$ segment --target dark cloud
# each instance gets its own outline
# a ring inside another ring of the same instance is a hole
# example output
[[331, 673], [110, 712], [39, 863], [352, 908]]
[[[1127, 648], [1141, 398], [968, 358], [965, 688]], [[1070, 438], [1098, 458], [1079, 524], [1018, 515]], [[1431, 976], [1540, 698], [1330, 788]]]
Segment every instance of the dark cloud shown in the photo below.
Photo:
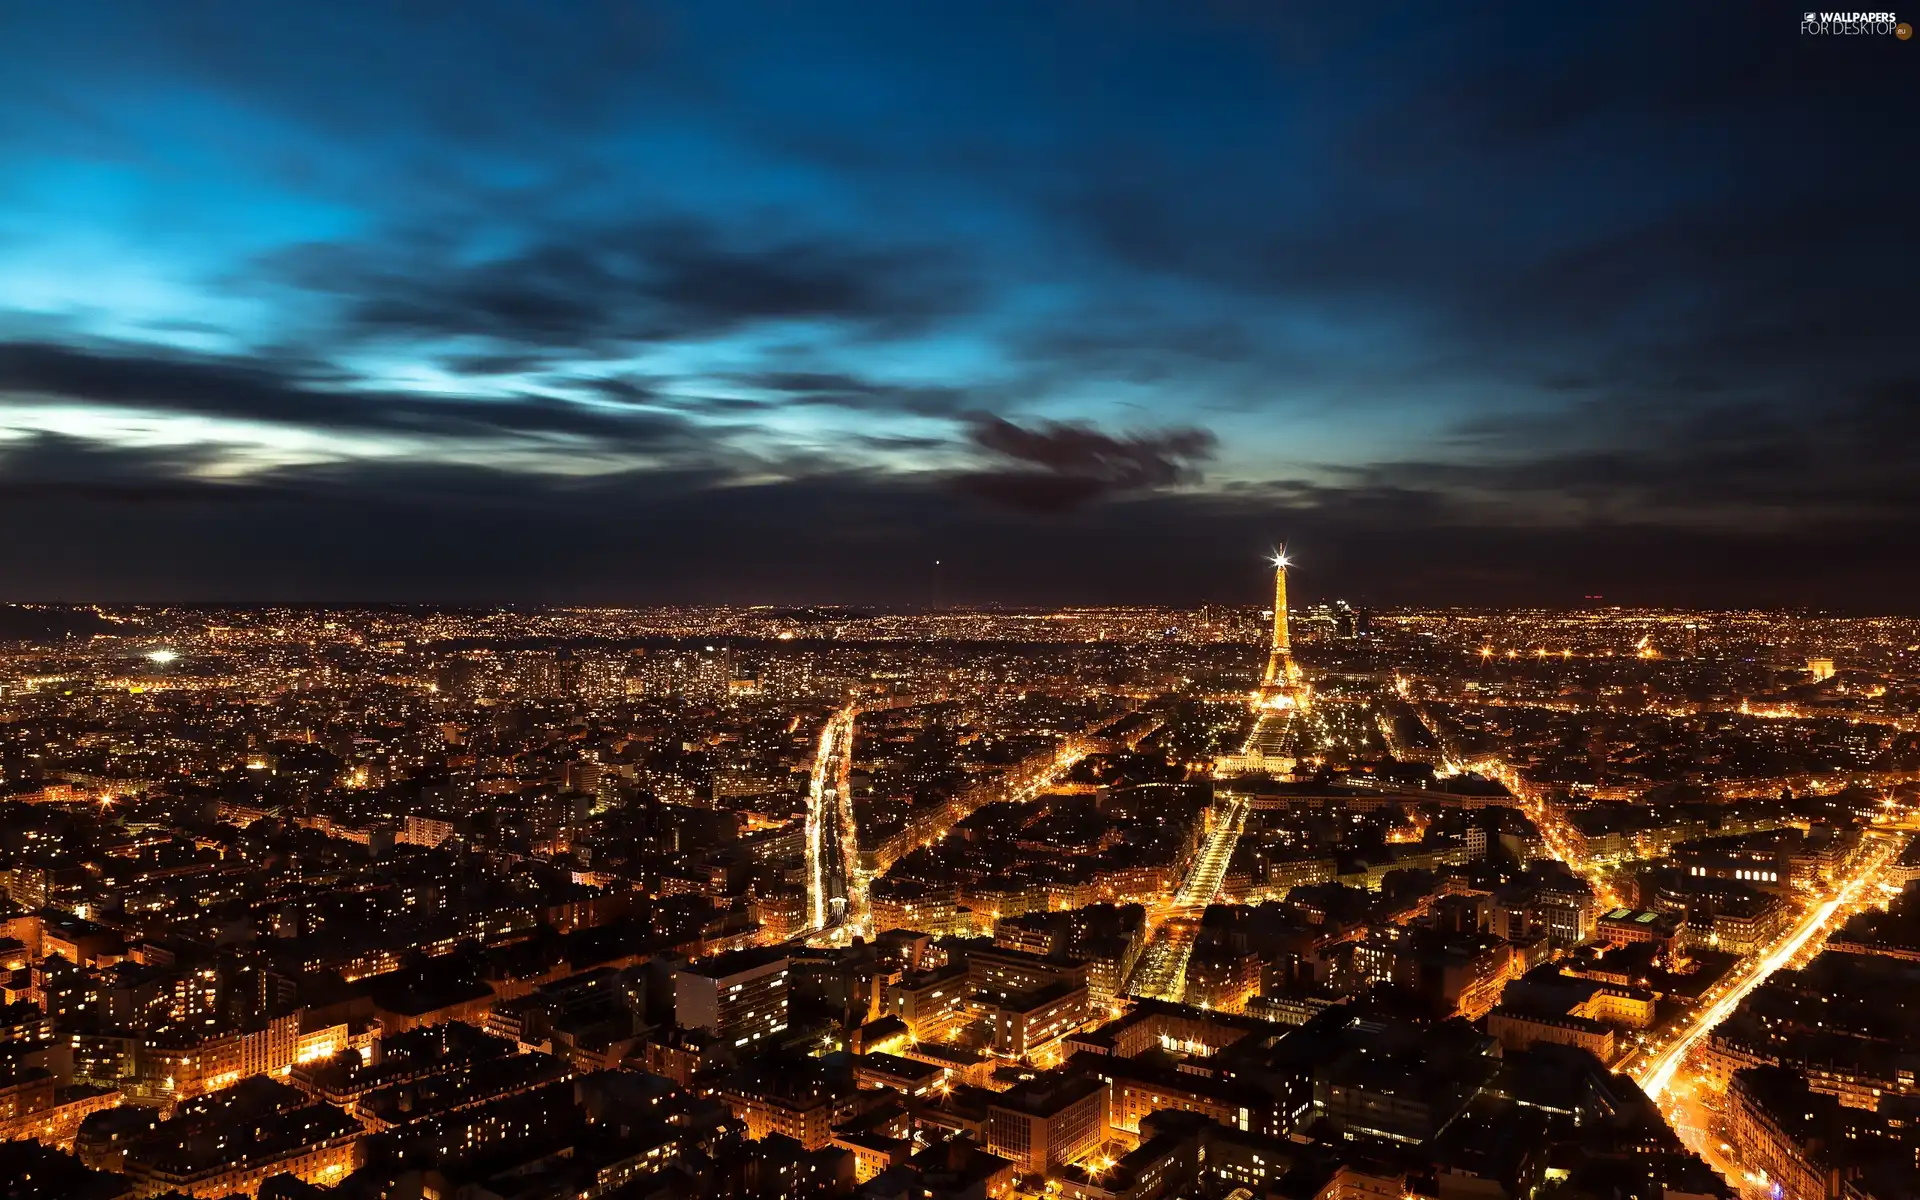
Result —
[[[1385, 49], [1370, 70], [1403, 67], [1401, 84], [1354, 88], [1350, 107], [1322, 114], [1325, 129], [1304, 163], [1282, 156], [1156, 157], [1157, 146], [1078, 160], [1078, 179], [1055, 194], [1063, 221], [1100, 259], [1152, 279], [1236, 296], [1238, 312], [1294, 314], [1258, 351], [1294, 384], [1333, 377], [1414, 405], [1423, 389], [1450, 383], [1535, 389], [1546, 378], [1632, 400], [1654, 390], [1687, 404], [1708, 389], [1742, 397], [1821, 403], [1820, 388], [1861, 384], [1905, 370], [1901, 347], [1920, 310], [1906, 264], [1920, 257], [1920, 228], [1909, 216], [1920, 165], [1888, 150], [1920, 114], [1920, 95], [1892, 61], [1904, 47], [1798, 36], [1796, 11], [1745, 14], [1736, 22], [1704, 9], [1663, 13], [1659, 37], [1635, 20], [1589, 14], [1526, 29], [1471, 7], [1425, 26], [1424, 60], [1398, 61]], [[1328, 346], [1328, 330], [1375, 330], [1371, 361]], [[1437, 44], [1460, 49], [1474, 64], [1429, 52]]]
[[440, 365], [451, 374], [471, 376], [513, 376], [536, 375], [551, 371], [556, 367], [558, 356], [554, 351], [532, 350], [453, 354], [445, 355], [440, 360]]
[[[1912, 382], [1848, 396], [1825, 409], [1727, 410], [1717, 422], [1690, 411], [1618, 413], [1594, 404], [1567, 429], [1534, 428], [1503, 457], [1473, 467], [1440, 460], [1390, 462], [1325, 478], [1178, 490], [1213, 448], [1195, 429], [1123, 435], [1082, 427], [977, 418], [967, 427], [973, 450], [995, 466], [977, 473], [878, 474], [796, 463], [785, 478], [749, 484], [717, 462], [571, 478], [469, 466], [345, 463], [271, 470], [236, 480], [209, 477], [219, 458], [202, 448], [135, 450], [43, 434], [0, 450], [0, 556], [36, 565], [12, 593], [16, 599], [407, 599], [461, 601], [695, 601], [918, 603], [931, 593], [923, 563], [943, 559], [948, 600], [1020, 599], [1038, 603], [1247, 601], [1261, 586], [1253, 548], [1285, 540], [1299, 552], [1301, 593], [1373, 603], [1570, 603], [1595, 592], [1622, 603], [1734, 605], [1824, 603], [1857, 610], [1909, 611], [1920, 580], [1920, 497], [1904, 462], [1920, 412]], [[567, 570], [500, 573], [501, 561], [567, 563]]]
[[1049, 323], [1013, 336], [1010, 347], [1042, 380], [1101, 378], [1150, 385], [1254, 363], [1271, 363], [1272, 356], [1240, 324], [1224, 319], [1198, 324], [1135, 307], [1130, 309], [1084, 312], [1071, 323]]
[[[1242, 599], [1259, 594], [1257, 549], [1284, 538], [1302, 554], [1301, 585], [1381, 600], [1548, 602], [1598, 591], [1626, 600], [1913, 606], [1920, 400], [1911, 356], [1920, 164], [1900, 149], [1920, 112], [1908, 44], [1798, 35], [1796, 12], [1587, 8], [1533, 21], [1477, 5], [1301, 13], [1259, 3], [1088, 8], [1042, 23], [994, 5], [939, 5], [831, 27], [790, 4], [716, 17], [698, 5], [665, 22], [613, 3], [558, 23], [485, 2], [447, 21], [343, 3], [249, 16], [97, 20], [70, 6], [39, 7], [2, 52], [17, 103], [0, 120], [28, 182], [0, 237], [6, 262], [106, 243], [130, 266], [72, 307], [1, 315], [0, 403], [36, 400], [461, 445], [494, 467], [348, 462], [235, 476], [219, 446], [157, 451], [41, 436], [0, 445], [0, 554], [34, 565], [27, 584], [81, 596], [920, 600], [932, 549], [950, 565], [949, 596], [986, 600]], [[491, 451], [531, 445], [654, 469], [561, 478]], [[80, 338], [110, 328], [188, 345], [291, 347], [228, 357]], [[166, 315], [116, 309], [158, 279], [210, 301]], [[1327, 441], [1330, 416], [1342, 434], [1328, 462], [1275, 480], [1248, 477]], [[392, 382], [438, 368], [468, 380], [462, 395], [429, 397]], [[1107, 422], [1125, 407], [1172, 429], [1126, 435]], [[1233, 444], [1192, 426], [1231, 409]], [[502, 571], [516, 561], [565, 563], [553, 572]], [[236, 264], [231, 246], [283, 248]]]
[[110, 351], [47, 343], [0, 343], [0, 397], [38, 397], [77, 404], [291, 425], [314, 430], [417, 435], [434, 438], [560, 437], [592, 440], [624, 448], [670, 449], [707, 440], [682, 418], [662, 412], [582, 403], [541, 395], [437, 397], [361, 389], [337, 372], [316, 364], [196, 357], [125, 348]]
[[1503, 427], [1495, 422], [1477, 425], [1470, 437], [1483, 460], [1386, 461], [1337, 471], [1355, 487], [1406, 486], [1479, 497], [1484, 506], [1503, 506], [1515, 514], [1551, 512], [1561, 521], [1577, 515], [1709, 527], [1745, 526], [1756, 531], [1806, 527], [1836, 516], [1895, 521], [1920, 510], [1920, 479], [1911, 468], [1910, 446], [1920, 443], [1920, 379], [1904, 378], [1831, 389], [1818, 406], [1787, 402], [1715, 402], [1710, 396], [1679, 404], [1664, 396], [1632, 402], [1603, 398]]
[[1054, 512], [1074, 508], [1100, 498], [1198, 480], [1200, 464], [1213, 455], [1217, 440], [1209, 431], [1189, 427], [1115, 437], [1083, 424], [1047, 422], [1025, 427], [995, 416], [979, 416], [970, 423], [969, 434], [973, 446], [1003, 466], [958, 476], [954, 482], [963, 492], [1000, 504], [1037, 512]]
[[[24, 59], [58, 59], [84, 44], [89, 63], [118, 76], [183, 76], [201, 90], [246, 95], [259, 110], [301, 128], [318, 127], [335, 136], [370, 142], [393, 137], [397, 127], [425, 127], [446, 144], [554, 151], [556, 130], [600, 127], [615, 121], [643, 99], [652, 82], [675, 71], [674, 27], [657, 6], [584, 0], [571, 21], [557, 22], [510, 4], [485, 1], [457, 5], [429, 4], [403, 11], [354, 5], [292, 5], [274, 13], [187, 3], [162, 14], [123, 10], [109, 23], [87, 6], [44, 13], [40, 21], [11, 31]], [[283, 168], [300, 162], [294, 148], [275, 144], [261, 149]], [[114, 151], [131, 155], [142, 148], [107, 142]]]
[[133, 448], [44, 432], [0, 444], [0, 506], [45, 501], [129, 503], [212, 502], [240, 497], [252, 490], [244, 486], [222, 487], [197, 474], [219, 465], [219, 452], [203, 447]]
[[[236, 484], [181, 476], [191, 465], [115, 456], [110, 487], [106, 457], [45, 437], [7, 450], [0, 471], [35, 483], [4, 492], [0, 555], [36, 568], [13, 576], [13, 599], [609, 602], [924, 603], [931, 595], [931, 560], [941, 558], [948, 601], [1109, 602], [1254, 602], [1264, 582], [1257, 550], [1284, 538], [1301, 560], [1294, 582], [1304, 598], [1342, 596], [1359, 603], [1572, 603], [1598, 592], [1619, 603], [1735, 605], [1798, 604], [1824, 596], [1845, 609], [1909, 611], [1920, 576], [1920, 530], [1888, 514], [1825, 514], [1783, 529], [1697, 528], [1643, 520], [1491, 522], [1433, 487], [1295, 485], [1117, 495], [1047, 517], [965, 502], [940, 477], [838, 472], [749, 484], [713, 471], [644, 471], [564, 479], [477, 467], [368, 464], [282, 469]], [[502, 573], [500, 563], [545, 563], [551, 568]], [[138, 485], [164, 487], [170, 503], [156, 505]]]
[[970, 304], [977, 289], [950, 254], [934, 248], [889, 246], [818, 236], [751, 233], [687, 219], [661, 219], [623, 225], [546, 231], [536, 243], [517, 252], [475, 261], [468, 248], [437, 233], [354, 245], [313, 245], [276, 253], [262, 265], [266, 279], [338, 298], [343, 336], [378, 339], [480, 338], [514, 356], [531, 347], [543, 354], [612, 352], [646, 342], [711, 339], [758, 324], [789, 321], [828, 322], [868, 336], [900, 335]]
[[856, 439], [863, 445], [880, 450], [929, 452], [951, 450], [953, 444], [950, 439], [930, 436], [863, 434]]
[[940, 418], [959, 417], [982, 406], [974, 391], [964, 388], [933, 385], [908, 385], [871, 379], [842, 372], [797, 371], [791, 370], [752, 373], [736, 376], [733, 382], [771, 396], [778, 405], [829, 407], [852, 411]]

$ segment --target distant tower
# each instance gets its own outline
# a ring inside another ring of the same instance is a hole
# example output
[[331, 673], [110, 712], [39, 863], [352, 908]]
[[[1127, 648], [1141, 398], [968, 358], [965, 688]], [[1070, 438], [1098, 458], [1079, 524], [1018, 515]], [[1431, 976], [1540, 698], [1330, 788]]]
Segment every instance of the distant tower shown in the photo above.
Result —
[[1275, 570], [1275, 585], [1272, 635], [1269, 656], [1262, 689], [1269, 691], [1286, 688], [1297, 682], [1297, 668], [1292, 659], [1287, 600], [1287, 570], [1290, 563], [1283, 548], [1270, 560]]

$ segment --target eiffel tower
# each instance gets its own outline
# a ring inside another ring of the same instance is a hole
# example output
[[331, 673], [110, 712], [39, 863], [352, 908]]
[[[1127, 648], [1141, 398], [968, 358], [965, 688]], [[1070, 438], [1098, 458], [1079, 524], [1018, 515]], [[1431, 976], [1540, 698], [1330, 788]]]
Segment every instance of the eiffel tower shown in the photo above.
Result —
[[1303, 706], [1302, 680], [1299, 668], [1292, 656], [1287, 601], [1287, 572], [1291, 562], [1283, 547], [1269, 559], [1275, 570], [1275, 584], [1272, 633], [1269, 655], [1258, 700], [1262, 707], [1278, 708]]

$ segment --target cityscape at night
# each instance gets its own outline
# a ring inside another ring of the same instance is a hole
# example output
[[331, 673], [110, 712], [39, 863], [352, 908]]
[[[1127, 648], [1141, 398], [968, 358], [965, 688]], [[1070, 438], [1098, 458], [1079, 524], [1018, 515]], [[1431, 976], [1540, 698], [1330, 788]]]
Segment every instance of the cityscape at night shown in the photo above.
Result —
[[[870, 611], [849, 609], [14, 606], [8, 619], [41, 629], [0, 657], [0, 839], [6, 888], [3, 1131], [17, 1195], [321, 1198], [781, 1196], [1681, 1196], [1914, 1195], [1920, 868], [1920, 620], [1612, 608], [1369, 610], [1338, 602], [1255, 607]], [[1274, 555], [1272, 598], [1302, 569]]]
[[1733, 6], [1317, 5], [1231, 0], [467, 0], [463, 4], [66, 0], [0, 21], [0, 1087], [0, 1200], [1915, 1200], [1920, 1197], [1920, 177], [1912, 15]]

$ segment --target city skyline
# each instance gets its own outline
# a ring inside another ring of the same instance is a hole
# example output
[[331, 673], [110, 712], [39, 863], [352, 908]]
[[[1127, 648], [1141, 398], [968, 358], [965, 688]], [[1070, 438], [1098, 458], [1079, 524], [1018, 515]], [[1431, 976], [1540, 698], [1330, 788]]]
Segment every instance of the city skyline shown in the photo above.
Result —
[[1250, 7], [1055, 8], [1045, 19], [997, 5], [796, 11], [780, 5], [605, 7], [564, 25], [511, 6], [470, 6], [458, 24], [349, 4], [257, 12], [82, 3], [23, 14], [0, 53], [15, 100], [0, 141], [0, 542], [12, 600], [928, 603], [1231, 603], [1257, 575], [1248, 550], [1290, 536], [1310, 555], [1309, 592], [1376, 603], [1768, 605], [1911, 612], [1920, 506], [1904, 456], [1920, 406], [1904, 343], [1915, 317], [1912, 158], [1889, 151], [1917, 113], [1901, 39], [1804, 36], [1797, 13], [1662, 12], [1657, 35], [1625, 9], [1519, 21], [1493, 7], [1275, 15]]
[[29, 1200], [245, 1195], [263, 1200], [388, 1200], [460, 1193], [637, 1200], [981, 1200], [1349, 1200], [1379, 1194], [1441, 1200], [1459, 1190], [1569, 1200], [1681, 1194], [1727, 1200], [1821, 1200], [1836, 1173], [1864, 1200], [1913, 1195], [1916, 1017], [1902, 1000], [1920, 979], [1920, 618], [1605, 608], [1391, 610], [1292, 601], [1292, 551], [1265, 556], [1272, 606], [843, 612], [722, 607], [548, 608], [106, 606], [26, 615], [94, 619], [75, 630], [0, 628], [0, 1172]]
[[576, 0], [572, 4], [72, 0], [9, 12], [0, 51], [0, 1200], [1911, 1200], [1920, 1195], [1920, 390], [1913, 27], [1897, 14], [1688, 7], [1294, 6], [1251, 0]]

